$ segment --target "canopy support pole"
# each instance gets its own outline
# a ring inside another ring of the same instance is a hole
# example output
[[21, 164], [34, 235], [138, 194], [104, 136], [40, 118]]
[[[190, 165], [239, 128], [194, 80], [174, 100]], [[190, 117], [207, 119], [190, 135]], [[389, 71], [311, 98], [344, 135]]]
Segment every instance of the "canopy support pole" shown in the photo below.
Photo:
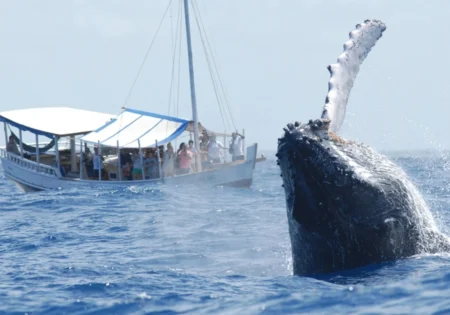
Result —
[[58, 144], [58, 140], [59, 140], [57, 136], [55, 134], [54, 138], [55, 144], [55, 155], [57, 171], [57, 174], [60, 174], [61, 177], [60, 165], [59, 148]]
[[[226, 137], [226, 131], [224, 131], [224, 137], [223, 135], [224, 144], [223, 142], [225, 148], [226, 146], [227, 148]], [[227, 153], [225, 150], [224, 155], [224, 164], [228, 163], [227, 162]]]
[[4, 126], [4, 130], [5, 142], [5, 146], [7, 146], [8, 142], [7, 126], [6, 122], [3, 122]]
[[162, 181], [163, 179], [163, 174], [161, 165], [161, 161], [160, 152], [158, 147], [158, 143], [156, 139], [155, 141], [155, 144], [157, 156], [158, 163], [159, 177]]
[[23, 130], [19, 129], [19, 133], [20, 139], [19, 137], [20, 141], [20, 153], [22, 159], [23, 157], [23, 148], [22, 135], [22, 131]]
[[80, 138], [80, 146], [79, 163], [79, 176], [80, 180], [82, 179], [83, 163], [83, 143], [81, 142], [83, 142]]
[[[189, 15], [189, 9], [188, 0], [184, 0], [184, 10], [185, 16], [186, 32], [187, 46], [189, 66], [190, 86], [191, 93], [192, 113], [194, 124], [194, 145], [197, 151], [200, 152], [199, 143], [199, 136], [198, 119], [196, 99], [195, 88], [194, 72], [192, 51], [191, 42], [190, 26]], [[197, 172], [201, 172], [201, 163], [200, 159], [196, 158], [196, 168]]]
[[142, 151], [140, 143], [140, 139], [138, 139], [139, 156], [141, 165], [142, 178], [144, 181], [145, 177], [144, 167], [143, 160]]
[[101, 151], [100, 141], [98, 139], [98, 151], [99, 163], [99, 167], [98, 165], [99, 169], [99, 181], [101, 181], [102, 175], [102, 169], [101, 165], [102, 167]]
[[119, 177], [119, 181], [122, 181], [122, 177], [121, 160], [119, 144], [119, 142], [117, 139], [117, 148], [118, 164], [118, 169]]
[[244, 158], [245, 159], [246, 159], [245, 155], [246, 153], [245, 138], [245, 129], [242, 130], [242, 135], [244, 138], [242, 139], [243, 145], [242, 143], [242, 147]]
[[40, 163], [40, 159], [39, 146], [38, 134], [35, 134], [35, 138], [36, 152], [36, 163], [38, 164]]
[[76, 172], [76, 151], [75, 140], [75, 136], [71, 136], [70, 139], [70, 144], [71, 162], [71, 172]]

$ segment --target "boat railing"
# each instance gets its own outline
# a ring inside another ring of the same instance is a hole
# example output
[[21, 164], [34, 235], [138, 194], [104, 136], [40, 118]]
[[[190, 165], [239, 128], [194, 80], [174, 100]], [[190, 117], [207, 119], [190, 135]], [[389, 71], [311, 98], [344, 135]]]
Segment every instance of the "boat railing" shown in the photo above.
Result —
[[51, 176], [59, 177], [57, 170], [53, 167], [45, 164], [39, 163], [23, 158], [20, 156], [13, 153], [7, 151], [3, 148], [0, 148], [0, 157], [6, 159], [11, 162], [23, 168]]

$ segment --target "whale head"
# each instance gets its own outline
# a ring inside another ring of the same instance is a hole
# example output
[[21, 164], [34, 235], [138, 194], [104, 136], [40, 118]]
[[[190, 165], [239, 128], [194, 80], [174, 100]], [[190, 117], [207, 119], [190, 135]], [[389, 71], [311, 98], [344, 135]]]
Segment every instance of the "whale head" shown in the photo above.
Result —
[[329, 66], [330, 77], [328, 85], [328, 91], [320, 120], [310, 120], [307, 124], [295, 123], [288, 124], [278, 142], [277, 155], [284, 187], [293, 261], [294, 273], [301, 275], [323, 273], [353, 268], [369, 264], [392, 260], [423, 252], [450, 251], [449, 239], [438, 231], [432, 216], [422, 197], [405, 173], [387, 158], [368, 146], [351, 141], [347, 141], [336, 135], [344, 121], [348, 99], [361, 65], [386, 29], [386, 25], [381, 21], [372, 19], [356, 25], [344, 45], [344, 50], [335, 64]]
[[329, 131], [329, 120], [319, 119], [303, 124], [298, 123], [288, 124], [283, 137], [279, 139], [277, 155], [284, 187], [295, 274], [313, 274], [353, 268], [364, 265], [408, 256], [424, 251], [440, 250], [443, 244], [449, 245], [447, 239], [438, 233], [432, 217], [424, 201], [405, 173], [387, 158], [366, 145], [344, 140]]
[[[356, 144], [342, 139], [328, 130], [329, 120], [318, 119], [304, 124], [289, 124], [285, 130], [285, 135], [279, 139], [278, 151], [277, 155], [286, 196], [288, 214], [307, 231], [313, 233], [339, 233], [339, 228], [346, 229], [348, 225], [358, 222], [362, 224], [373, 222], [368, 209], [377, 206], [382, 208], [386, 216], [388, 212], [388, 204], [373, 205], [381, 200], [385, 187], [374, 180], [376, 170], [370, 170], [368, 165], [360, 166], [364, 161], [357, 161], [354, 156]], [[381, 210], [376, 215], [382, 217]]]

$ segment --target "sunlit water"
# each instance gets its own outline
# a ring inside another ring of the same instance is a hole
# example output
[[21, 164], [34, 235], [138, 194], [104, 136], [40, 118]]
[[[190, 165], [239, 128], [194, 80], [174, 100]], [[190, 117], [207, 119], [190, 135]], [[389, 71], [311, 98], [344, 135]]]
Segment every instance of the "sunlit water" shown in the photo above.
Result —
[[[170, 188], [163, 186], [156, 190], [129, 189], [124, 191], [101, 191], [79, 190], [23, 194], [0, 172], [0, 239], [0, 314], [139, 314], [156, 312], [167, 313], [223, 314], [284, 313], [450, 313], [450, 255], [426, 255], [319, 277], [319, 279], [293, 276], [284, 195], [277, 166], [271, 152], [268, 161], [257, 164], [251, 190], [224, 188], [197, 189], [193, 187]], [[402, 166], [417, 184], [428, 202], [441, 229], [447, 232], [450, 221], [450, 173], [445, 170], [445, 161], [435, 156], [415, 157], [406, 154], [392, 158]]]

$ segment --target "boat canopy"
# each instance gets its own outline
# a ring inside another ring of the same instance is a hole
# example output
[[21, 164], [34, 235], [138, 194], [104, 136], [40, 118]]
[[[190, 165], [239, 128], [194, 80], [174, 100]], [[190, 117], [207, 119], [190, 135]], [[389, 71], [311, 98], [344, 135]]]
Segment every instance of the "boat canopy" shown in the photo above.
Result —
[[179, 118], [126, 108], [123, 112], [116, 117], [116, 119], [108, 123], [96, 130], [82, 137], [82, 141], [93, 143], [99, 143], [103, 146], [126, 148], [139, 148], [154, 147], [157, 141], [158, 145], [162, 145], [175, 139], [185, 131], [190, 121]]
[[34, 108], [15, 110], [0, 112], [0, 120], [13, 126], [23, 131], [29, 131], [35, 134], [46, 136], [50, 138], [58, 137], [79, 135], [88, 133], [98, 128], [108, 122], [114, 119], [115, 115], [85, 110], [66, 107], [43, 107], [39, 108]]

